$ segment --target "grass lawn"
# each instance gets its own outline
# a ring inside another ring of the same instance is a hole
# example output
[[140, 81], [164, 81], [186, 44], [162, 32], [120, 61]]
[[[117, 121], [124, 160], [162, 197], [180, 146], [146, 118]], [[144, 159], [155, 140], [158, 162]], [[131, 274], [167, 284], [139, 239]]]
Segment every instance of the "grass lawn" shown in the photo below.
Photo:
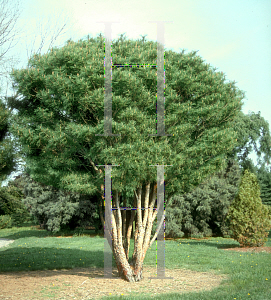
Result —
[[[217, 274], [227, 274], [230, 279], [225, 281], [217, 288], [209, 292], [194, 292], [183, 294], [172, 294], [167, 296], [168, 299], [199, 300], [221, 299], [226, 300], [244, 299], [263, 300], [271, 299], [271, 253], [257, 253], [230, 251], [226, 251], [219, 248], [240, 244], [232, 239], [218, 238], [213, 238], [198, 240], [186, 239], [182, 238], [177, 240], [165, 240], [166, 250], [165, 257], [166, 269], [186, 269], [203, 272], [213, 271]], [[96, 267], [103, 268], [104, 250], [104, 237], [95, 236], [90, 239], [89, 234], [94, 232], [88, 230], [83, 232], [79, 235], [77, 231], [53, 234], [44, 230], [40, 230], [29, 226], [20, 228], [0, 229], [0, 238], [14, 239], [15, 241], [7, 247], [0, 248], [0, 272], [65, 269]], [[156, 266], [156, 242], [147, 252], [144, 262], [144, 266]], [[133, 297], [119, 296], [102, 298], [105, 299], [154, 299], [143, 295]], [[73, 235], [73, 239], [67, 238], [60, 239], [54, 236], [65, 235]], [[264, 246], [271, 247], [271, 240], [270, 231], [268, 241]], [[129, 256], [132, 256], [134, 244], [132, 239]], [[154, 297], [156, 299], [165, 299], [164, 295]], [[114, 259], [112, 266], [116, 266]]]

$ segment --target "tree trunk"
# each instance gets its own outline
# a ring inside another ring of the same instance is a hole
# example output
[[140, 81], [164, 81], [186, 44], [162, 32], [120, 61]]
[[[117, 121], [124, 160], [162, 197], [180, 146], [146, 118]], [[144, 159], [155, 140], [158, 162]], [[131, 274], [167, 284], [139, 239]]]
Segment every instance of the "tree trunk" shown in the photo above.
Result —
[[[137, 207], [137, 218], [135, 234], [134, 251], [132, 259], [129, 261], [129, 251], [131, 232], [133, 221], [134, 221], [135, 211], [132, 212], [126, 236], [124, 232], [126, 240], [122, 240], [122, 228], [126, 228], [122, 224], [122, 219], [119, 207], [118, 193], [116, 193], [115, 200], [115, 204], [118, 209], [116, 215], [112, 214], [113, 241], [112, 242], [113, 253], [118, 270], [119, 276], [123, 279], [129, 282], [136, 282], [143, 279], [143, 262], [148, 248], [150, 244], [151, 229], [157, 212], [153, 212], [153, 208], [156, 200], [156, 191], [154, 191], [154, 184], [152, 184], [151, 197], [150, 196], [150, 182], [146, 186], [144, 206], [149, 209], [144, 210], [144, 218], [142, 222], [142, 209], [143, 205], [141, 205], [142, 191], [142, 186], [138, 187], [137, 194], [135, 191], [134, 207]], [[152, 200], [149, 207], [150, 198]]]
[[[121, 212], [119, 204], [119, 194], [117, 191], [112, 199], [113, 207], [117, 208], [111, 216], [112, 220], [112, 251], [117, 267], [119, 277], [129, 282], [137, 282], [143, 279], [143, 263], [147, 250], [152, 244], [156, 238], [159, 231], [163, 223], [162, 219], [159, 225], [158, 229], [150, 242], [152, 228], [154, 221], [158, 212], [158, 208], [154, 212], [154, 206], [156, 202], [157, 189], [157, 185], [153, 183], [151, 184], [148, 182], [144, 187], [143, 195], [142, 192], [142, 184], [135, 192], [133, 207], [137, 207], [137, 210], [132, 210], [127, 231], [126, 230], [126, 211]], [[132, 227], [135, 216], [136, 213], [136, 227], [134, 235], [134, 251], [131, 259], [129, 259], [130, 238], [131, 238]], [[101, 211], [102, 205], [100, 202], [100, 215], [103, 223], [104, 221]], [[142, 217], [142, 207], [146, 208]], [[126, 200], [124, 200], [124, 205], [126, 205]], [[103, 191], [103, 186], [100, 187]]]
[[[153, 223], [156, 217], [159, 207], [154, 212], [154, 206], [156, 201], [157, 189], [157, 184], [148, 182], [143, 185], [145, 189], [144, 191], [145, 201], [143, 206], [141, 204], [142, 190], [142, 184], [135, 192], [134, 203], [133, 207], [137, 207], [137, 217], [136, 228], [134, 236], [134, 251], [131, 262], [129, 259], [129, 251], [132, 226], [135, 215], [135, 210], [132, 211], [131, 217], [128, 228], [127, 233], [122, 235], [122, 229], [125, 228], [126, 218], [125, 219], [126, 213], [123, 213], [124, 225], [122, 228], [122, 218], [119, 205], [119, 193], [116, 192], [115, 200], [117, 209], [117, 214], [111, 213], [112, 223], [112, 250], [118, 270], [119, 276], [129, 282], [135, 282], [143, 279], [143, 263], [148, 247], [149, 249], [156, 238], [163, 223], [163, 218], [161, 220], [157, 230], [151, 241], [150, 240]], [[105, 224], [102, 212], [102, 208], [104, 201], [104, 185], [101, 183], [101, 198], [99, 202], [99, 211], [102, 223]], [[97, 174], [99, 175], [103, 172], [95, 166], [94, 162], [90, 158], [90, 162]], [[170, 202], [172, 195], [167, 200], [165, 209]], [[142, 222], [142, 207], [144, 208], [144, 218]]]

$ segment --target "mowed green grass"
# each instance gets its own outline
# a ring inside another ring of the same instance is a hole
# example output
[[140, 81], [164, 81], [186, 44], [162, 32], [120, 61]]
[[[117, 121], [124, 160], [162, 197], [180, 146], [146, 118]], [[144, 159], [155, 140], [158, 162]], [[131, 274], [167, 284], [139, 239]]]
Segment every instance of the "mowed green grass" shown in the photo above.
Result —
[[[167, 269], [186, 269], [204, 272], [212, 271], [216, 274], [225, 274], [229, 276], [229, 280], [224, 280], [219, 287], [209, 292], [195, 292], [180, 294], [168, 294], [167, 299], [173, 300], [177, 299], [190, 300], [225, 299], [236, 300], [242, 299], [265, 300], [271, 299], [271, 253], [259, 253], [226, 251], [221, 248], [240, 244], [232, 239], [218, 238], [212, 238], [199, 240], [185, 239], [181, 238], [177, 240], [165, 240], [165, 265]], [[85, 231], [79, 236], [78, 231], [58, 233], [54, 236], [45, 230], [39, 230], [31, 226], [27, 227], [4, 229], [0, 229], [0, 238], [6, 238], [15, 240], [12, 244], [0, 249], [0, 272], [36, 270], [65, 269], [93, 267], [104, 268], [104, 240], [102, 236], [89, 237], [90, 231]], [[144, 262], [145, 266], [156, 266], [156, 242], [147, 252]], [[139, 295], [135, 297], [117, 296], [104, 298], [107, 299], [152, 299], [143, 295]], [[56, 238], [60, 235], [73, 235], [73, 238]], [[134, 245], [133, 240], [131, 240], [130, 258], [132, 256]], [[269, 231], [269, 239], [264, 246], [271, 246], [271, 236]], [[156, 296], [156, 299], [164, 299], [166, 295]], [[116, 267], [114, 259], [111, 266]]]

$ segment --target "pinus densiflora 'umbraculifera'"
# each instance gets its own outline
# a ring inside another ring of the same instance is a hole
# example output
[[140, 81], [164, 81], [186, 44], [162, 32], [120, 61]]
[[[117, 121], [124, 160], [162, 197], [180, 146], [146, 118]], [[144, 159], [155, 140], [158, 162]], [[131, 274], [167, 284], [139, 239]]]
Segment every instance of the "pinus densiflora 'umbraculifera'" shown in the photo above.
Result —
[[238, 196], [236, 196], [229, 209], [227, 217], [230, 221], [230, 227], [233, 233], [233, 238], [239, 242], [241, 246], [262, 247], [267, 240], [268, 232], [271, 227], [271, 220], [267, 206], [262, 204], [260, 196], [260, 187], [256, 175], [246, 170], [240, 184]]
[[[243, 93], [236, 87], [234, 82], [226, 82], [225, 75], [221, 72], [217, 72], [194, 52], [187, 54], [164, 50], [165, 87], [161, 72], [150, 65], [158, 65], [157, 50], [158, 43], [121, 40], [112, 43], [112, 57], [104, 61], [105, 47], [109, 46], [102, 36], [100, 38], [68, 42], [62, 49], [54, 49], [44, 55], [34, 55], [29, 61], [28, 69], [14, 70], [11, 75], [19, 92], [24, 98], [9, 104], [19, 111], [13, 123], [11, 132], [20, 140], [26, 153], [26, 162], [30, 167], [30, 175], [33, 180], [64, 190], [89, 195], [99, 194], [99, 209], [104, 210], [104, 189], [105, 165], [114, 165], [111, 170], [112, 184], [112, 206], [117, 208], [116, 213], [110, 212], [112, 231], [112, 249], [120, 277], [132, 282], [142, 280], [143, 262], [147, 251], [155, 240], [157, 235], [151, 236], [151, 230], [158, 213], [157, 206], [157, 165], [171, 165], [165, 168], [165, 182], [164, 189], [165, 210], [173, 195], [180, 193], [187, 193], [218, 171], [225, 168], [226, 154], [236, 146], [237, 136], [232, 123], [242, 108]], [[111, 81], [112, 89], [112, 133], [122, 136], [105, 135], [105, 91], [105, 67], [110, 67], [111, 59], [113, 64]], [[150, 136], [157, 133], [159, 116], [156, 109], [158, 82], [163, 84], [165, 111], [164, 123], [166, 135]], [[136, 218], [134, 253], [134, 269], [128, 263], [131, 230], [134, 218]], [[120, 207], [137, 207], [130, 219], [128, 231], [125, 228], [126, 213], [121, 216]], [[104, 211], [100, 211], [100, 217], [104, 225]], [[131, 64], [135, 67], [124, 67]]]

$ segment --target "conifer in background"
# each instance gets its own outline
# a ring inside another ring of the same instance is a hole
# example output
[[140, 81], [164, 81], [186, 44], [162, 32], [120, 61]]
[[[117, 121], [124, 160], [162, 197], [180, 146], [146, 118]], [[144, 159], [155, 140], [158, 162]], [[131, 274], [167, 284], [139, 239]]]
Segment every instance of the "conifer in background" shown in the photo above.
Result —
[[[231, 232], [225, 222], [220, 222], [223, 218], [235, 196], [231, 191], [233, 187], [235, 191], [241, 176], [243, 176], [246, 169], [258, 176], [261, 187], [264, 189], [262, 196], [263, 203], [268, 204], [268, 187], [271, 181], [268, 178], [270, 170], [261, 168], [259, 170], [248, 156], [251, 153], [253, 145], [259, 160], [263, 153], [264, 155], [262, 164], [268, 163], [271, 153], [271, 139], [269, 127], [269, 123], [259, 113], [250, 112], [246, 116], [243, 112], [239, 112], [238, 116], [232, 121], [232, 125], [237, 135], [237, 143], [233, 150], [227, 153], [227, 170], [224, 176], [219, 176], [219, 180], [215, 179], [219, 174], [214, 174], [209, 181], [207, 180], [204, 185], [202, 184], [194, 191], [190, 193], [177, 195], [174, 199], [174, 205], [169, 205], [166, 214], [166, 237], [175, 237], [190, 236], [194, 237], [209, 236], [211, 232], [215, 236], [229, 237]], [[229, 169], [234, 163], [235, 166], [229, 174]], [[204, 198], [213, 200], [211, 201], [199, 201]], [[230, 180], [230, 186], [225, 182], [226, 178]], [[266, 178], [262, 185], [261, 178]], [[229, 192], [225, 191], [231, 186]], [[214, 187], [212, 182], [217, 182]], [[226, 195], [228, 201], [224, 201]], [[207, 196], [203, 195], [206, 190]], [[228, 198], [231, 193], [232, 199]], [[260, 174], [264, 173], [264, 177]]]
[[271, 228], [271, 218], [269, 215], [269, 211], [266, 205], [262, 204], [260, 196], [260, 187], [256, 175], [246, 170], [242, 178], [240, 185], [238, 194], [235, 198], [230, 207], [226, 218], [230, 221], [230, 228], [233, 233], [233, 238], [240, 243], [240, 246], [259, 247], [263, 246], [267, 239], [268, 233]]
[[269, 168], [262, 165], [258, 170], [257, 175], [259, 182], [261, 190], [261, 195], [262, 203], [269, 206], [271, 209], [271, 171], [269, 166]]
[[[125, 213], [121, 215], [120, 210], [112, 214], [112, 249], [120, 277], [132, 282], [142, 280], [143, 261], [147, 251], [157, 237], [157, 231], [151, 239], [153, 223], [158, 211], [153, 209], [156, 205], [157, 168], [149, 165], [173, 165], [165, 168], [165, 207], [174, 195], [188, 193], [205, 180], [226, 167], [226, 153], [232, 150], [236, 143], [236, 133], [232, 127], [232, 122], [241, 110], [244, 95], [236, 86], [234, 82], [226, 82], [225, 75], [221, 72], [217, 72], [193, 52], [187, 54], [165, 51], [165, 132], [173, 136], [148, 136], [156, 133], [157, 73], [156, 68], [144, 67], [115, 67], [112, 72], [112, 133], [122, 136], [95, 136], [95, 134], [104, 134], [104, 37], [93, 38], [76, 42], [69, 41], [62, 49], [55, 48], [45, 55], [36, 55], [31, 58], [27, 69], [15, 70], [11, 75], [23, 100], [10, 103], [19, 111], [13, 124], [12, 133], [19, 138], [26, 152], [26, 161], [31, 168], [29, 174], [35, 181], [64, 190], [89, 195], [99, 194], [100, 217], [104, 225], [104, 168], [96, 165], [121, 165], [112, 169], [112, 203], [114, 207], [137, 207], [138, 211], [133, 211], [128, 230], [122, 233], [122, 225], [126, 217]], [[157, 65], [157, 43], [125, 40], [113, 42], [112, 49], [112, 63], [121, 65], [132, 64]], [[128, 263], [131, 227], [136, 214], [135, 245], [132, 266]], [[150, 208], [143, 211], [141, 207]]]

